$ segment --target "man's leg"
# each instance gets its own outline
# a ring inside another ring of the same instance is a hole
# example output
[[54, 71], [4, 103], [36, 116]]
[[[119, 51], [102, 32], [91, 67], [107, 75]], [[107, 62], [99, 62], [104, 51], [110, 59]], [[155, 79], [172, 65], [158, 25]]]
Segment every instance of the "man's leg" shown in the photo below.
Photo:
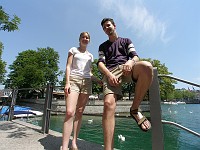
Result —
[[[133, 77], [136, 81], [137, 80], [135, 88], [135, 94], [134, 99], [132, 104], [131, 109], [134, 110], [138, 109], [140, 104], [147, 92], [152, 82], [153, 78], [153, 69], [152, 64], [146, 61], [140, 61], [136, 63], [133, 69]], [[142, 125], [141, 127], [144, 129], [148, 129], [151, 126], [149, 121], [145, 121]], [[138, 115], [134, 115], [137, 120], [141, 119], [143, 117], [139, 112]]]
[[115, 115], [116, 101], [116, 97], [117, 99], [116, 95], [112, 94], [107, 94], [104, 98], [104, 107], [102, 123], [103, 125], [104, 141], [104, 150], [113, 150], [114, 141], [114, 137], [115, 121]]

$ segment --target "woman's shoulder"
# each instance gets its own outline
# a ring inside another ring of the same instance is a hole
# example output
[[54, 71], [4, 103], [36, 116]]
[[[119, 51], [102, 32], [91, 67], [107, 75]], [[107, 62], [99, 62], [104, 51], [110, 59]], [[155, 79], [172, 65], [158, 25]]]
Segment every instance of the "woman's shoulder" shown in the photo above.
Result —
[[87, 50], [88, 55], [94, 56], [93, 55], [93, 54]]
[[73, 47], [69, 49], [69, 53], [70, 52], [73, 54], [75, 54], [79, 52], [77, 47]]
[[73, 50], [78, 51], [78, 48], [76, 47], [71, 47], [70, 50]]
[[91, 53], [87, 50], [87, 54], [90, 58], [91, 56], [92, 61], [93, 59], [93, 54]]

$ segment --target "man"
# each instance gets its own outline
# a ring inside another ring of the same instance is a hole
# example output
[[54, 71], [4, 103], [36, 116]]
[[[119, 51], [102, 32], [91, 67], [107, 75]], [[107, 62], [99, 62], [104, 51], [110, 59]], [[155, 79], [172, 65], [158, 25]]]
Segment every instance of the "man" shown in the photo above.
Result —
[[141, 112], [138, 111], [139, 106], [150, 86], [152, 82], [153, 76], [153, 68], [150, 62], [144, 61], [139, 61], [139, 58], [136, 52], [133, 44], [130, 39], [126, 38], [122, 38], [118, 36], [116, 30], [116, 26], [114, 20], [110, 18], [104, 18], [101, 23], [101, 25], [104, 31], [108, 36], [109, 40], [106, 41], [99, 46], [99, 59], [97, 64], [99, 69], [104, 75], [103, 80], [104, 107], [102, 123], [103, 123], [104, 141], [104, 150], [113, 150], [114, 140], [115, 117], [115, 113], [116, 103], [117, 99], [122, 97], [121, 86], [123, 82], [130, 82], [134, 81], [136, 82], [134, 99], [132, 105], [130, 109], [130, 114], [135, 121], [137, 122], [139, 127], [144, 131], [148, 131], [151, 127], [150, 122], [143, 116]]

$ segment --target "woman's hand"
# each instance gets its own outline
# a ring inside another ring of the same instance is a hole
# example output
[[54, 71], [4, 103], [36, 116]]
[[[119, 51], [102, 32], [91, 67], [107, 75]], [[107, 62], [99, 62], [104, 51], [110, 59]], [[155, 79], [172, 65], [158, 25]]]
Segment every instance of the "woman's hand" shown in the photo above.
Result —
[[66, 98], [68, 95], [68, 93], [69, 95], [71, 91], [70, 90], [70, 85], [71, 84], [67, 83], [66, 82], [65, 87], [64, 89]]
[[101, 86], [103, 86], [103, 84], [102, 80], [98, 80], [97, 83]]

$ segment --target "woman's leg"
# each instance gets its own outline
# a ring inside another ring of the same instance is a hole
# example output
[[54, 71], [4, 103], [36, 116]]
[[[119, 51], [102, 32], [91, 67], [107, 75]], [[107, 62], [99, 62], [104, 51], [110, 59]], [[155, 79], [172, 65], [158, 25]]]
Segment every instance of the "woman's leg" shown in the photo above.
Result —
[[63, 135], [62, 146], [62, 150], [67, 150], [68, 148], [68, 147], [70, 136], [72, 132], [73, 125], [73, 121], [76, 109], [76, 107], [78, 99], [79, 93], [75, 92], [71, 92], [66, 99], [66, 112], [63, 128]]
[[89, 98], [89, 94], [85, 94], [81, 93], [78, 98], [77, 106], [76, 107], [76, 111], [74, 123], [73, 134], [72, 146], [73, 148], [77, 148], [77, 140], [79, 132], [81, 127], [82, 119], [82, 115], [84, 111], [86, 105]]

